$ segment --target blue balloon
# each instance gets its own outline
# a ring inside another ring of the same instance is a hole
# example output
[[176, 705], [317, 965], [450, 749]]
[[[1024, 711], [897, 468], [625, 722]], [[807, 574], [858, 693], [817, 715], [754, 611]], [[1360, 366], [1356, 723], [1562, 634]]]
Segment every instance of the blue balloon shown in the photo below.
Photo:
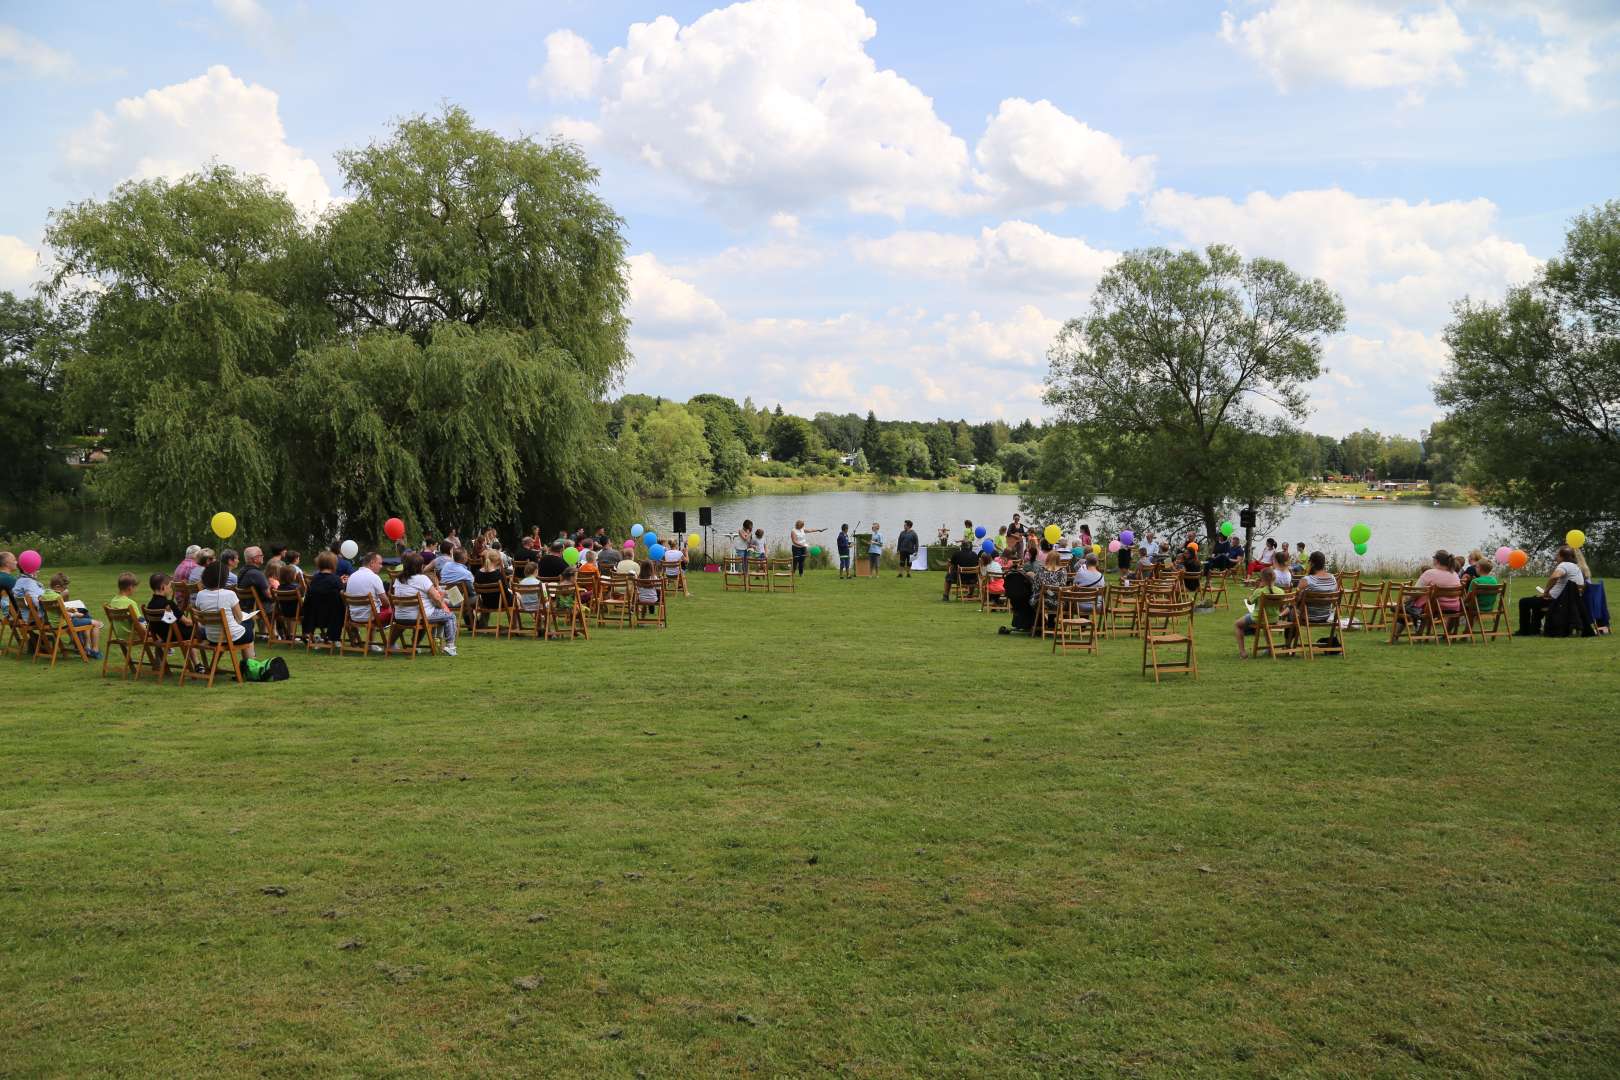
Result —
[[642, 536], [644, 531], [644, 527], [638, 523], [633, 525], [632, 526], [630, 532], [632, 538], [638, 538]]
[[[994, 540], [986, 539], [981, 543], [981, 551], [986, 554], [993, 554], [995, 550]], [[982, 527], [979, 532], [983, 532]]]
[[656, 533], [650, 530], [646, 530], [642, 537], [649, 548], [657, 544], [658, 537]]
[[649, 546], [648, 554], [651, 559], [655, 561], [662, 561], [665, 555], [665, 548], [661, 545], [655, 543]]
[[976, 537], [981, 539], [985, 538], [987, 531], [985, 527], [981, 525], [975, 528], [974, 533]]

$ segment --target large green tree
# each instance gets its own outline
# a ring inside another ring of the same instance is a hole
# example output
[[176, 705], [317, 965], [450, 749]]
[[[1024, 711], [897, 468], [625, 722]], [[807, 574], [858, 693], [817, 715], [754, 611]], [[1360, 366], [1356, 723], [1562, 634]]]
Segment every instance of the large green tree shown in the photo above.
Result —
[[702, 493], [711, 487], [710, 464], [712, 460], [702, 418], [679, 404], [666, 401], [644, 416], [621, 437], [621, 445], [642, 478], [646, 494], [670, 497]]
[[77, 347], [78, 318], [75, 310], [54, 308], [37, 297], [20, 298], [9, 292], [0, 292], [0, 462], [0, 495], [19, 502], [49, 491], [70, 489], [77, 481], [66, 464], [61, 442], [71, 431], [71, 420], [65, 412], [61, 394], [64, 366]]
[[1034, 519], [1071, 522], [1102, 515], [1116, 526], [1195, 528], [1212, 535], [1225, 507], [1238, 502], [1275, 505], [1293, 475], [1294, 447], [1280, 454], [1277, 439], [1293, 435], [1290, 423], [1306, 415], [1305, 385], [1319, 374], [1323, 339], [1343, 327], [1341, 300], [1321, 281], [1304, 280], [1280, 262], [1259, 258], [1248, 261], [1218, 244], [1201, 253], [1150, 249], [1128, 253], [1105, 275], [1093, 296], [1091, 315], [1067, 323], [1052, 348], [1046, 399], [1087, 450], [1085, 466], [1060, 473], [1042, 467], [1025, 504]]
[[1438, 402], [1449, 409], [1448, 430], [1467, 450], [1463, 476], [1515, 531], [1519, 542], [1546, 547], [1574, 528], [1586, 532], [1591, 556], [1608, 561], [1620, 556], [1620, 203], [1617, 199], [1576, 217], [1562, 251], [1530, 284], [1510, 290], [1501, 304], [1462, 301], [1445, 335], [1452, 354], [1446, 372], [1435, 388]]
[[107, 428], [112, 460], [101, 476], [112, 502], [137, 514], [148, 537], [169, 542], [196, 536], [213, 510], [233, 510], [249, 536], [328, 539], [338, 530], [374, 537], [386, 515], [404, 515], [413, 533], [448, 526], [625, 520], [633, 511], [633, 484], [619, 457], [608, 453], [600, 398], [627, 364], [622, 222], [595, 193], [595, 173], [575, 147], [483, 132], [458, 108], [406, 120], [385, 139], [339, 157], [351, 198], [317, 222], [305, 221], [262, 180], [219, 167], [172, 183], [158, 180], [123, 185], [106, 200], [73, 205], [54, 215], [47, 236], [61, 263], [52, 288], [81, 298], [89, 315], [81, 354], [68, 368], [69, 400], [83, 420]]

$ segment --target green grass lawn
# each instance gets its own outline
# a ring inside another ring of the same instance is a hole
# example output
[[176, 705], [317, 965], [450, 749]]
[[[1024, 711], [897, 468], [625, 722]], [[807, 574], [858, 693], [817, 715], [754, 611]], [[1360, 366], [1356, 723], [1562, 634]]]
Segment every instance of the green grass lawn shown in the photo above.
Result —
[[[702, 574], [665, 631], [602, 631], [589, 642], [465, 640], [456, 660], [339, 659], [289, 652], [291, 682], [243, 687], [128, 685], [80, 666], [0, 663], [0, 1075], [406, 1074], [644, 1076], [831, 1073], [858, 1076], [1305, 1075], [1614, 1075], [1620, 1058], [1619, 669], [1613, 639], [1409, 647], [1351, 634], [1349, 659], [1238, 662], [1227, 613], [1200, 618], [1202, 677], [1143, 682], [1135, 640], [1106, 641], [1101, 657], [1054, 657], [1045, 644], [995, 634], [996, 619], [938, 600], [939, 576], [847, 582], [820, 571], [796, 595], [727, 595]], [[110, 567], [74, 571], [74, 594], [96, 605], [112, 593]]]

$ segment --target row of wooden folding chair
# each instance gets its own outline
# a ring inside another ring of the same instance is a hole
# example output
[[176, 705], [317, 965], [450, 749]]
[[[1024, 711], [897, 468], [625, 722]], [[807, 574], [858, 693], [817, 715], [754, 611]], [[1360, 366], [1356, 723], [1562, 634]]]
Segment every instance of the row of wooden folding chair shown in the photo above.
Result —
[[1053, 626], [1053, 652], [1084, 651], [1096, 654], [1098, 650], [1099, 628], [1104, 600], [1104, 590], [1100, 588], [1088, 588], [1071, 586], [1058, 589], [1058, 607]]
[[[792, 559], [761, 557], [744, 559], [738, 556], [727, 556], [722, 563], [723, 591], [796, 591], [797, 576]], [[683, 570], [678, 580], [680, 591], [687, 593]], [[666, 591], [669, 587], [668, 579], [660, 577]]]
[[0, 634], [8, 635], [5, 652], [16, 650], [19, 660], [29, 655], [36, 662], [48, 653], [52, 669], [62, 653], [68, 649], [75, 651], [82, 662], [90, 662], [89, 654], [95, 643], [86, 641], [95, 632], [92, 626], [76, 627], [72, 625], [72, 615], [65, 602], [59, 599], [39, 603], [25, 594], [13, 598], [7, 609], [6, 627]]
[[[1309, 660], [1318, 655], [1346, 655], [1339, 619], [1343, 591], [1321, 592], [1298, 590], [1291, 593], [1261, 595], [1256, 604], [1254, 614], [1254, 655], [1258, 658], [1263, 650], [1272, 659], [1284, 656], [1305, 655]], [[1329, 636], [1318, 641], [1313, 634], [1323, 631]]]
[[1391, 588], [1387, 608], [1390, 631], [1389, 642], [1473, 643], [1477, 639], [1489, 642], [1501, 637], [1511, 641], [1512, 635], [1506, 612], [1507, 589], [1505, 584], [1479, 585], [1470, 590], [1460, 586], [1431, 586], [1426, 588], [1405, 584]]

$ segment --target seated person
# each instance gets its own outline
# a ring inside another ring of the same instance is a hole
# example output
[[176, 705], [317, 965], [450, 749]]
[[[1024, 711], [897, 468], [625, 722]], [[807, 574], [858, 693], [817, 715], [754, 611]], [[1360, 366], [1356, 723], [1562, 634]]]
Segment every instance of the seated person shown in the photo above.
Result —
[[1041, 567], [1036, 573], [1036, 581], [1041, 590], [1043, 600], [1044, 616], [1049, 623], [1056, 617], [1059, 604], [1058, 591], [1068, 583], [1068, 574], [1062, 564], [1061, 558], [1055, 549], [1047, 549]]
[[226, 566], [222, 560], [214, 560], [204, 569], [201, 582], [202, 588], [193, 599], [191, 609], [208, 642], [219, 643], [221, 633], [220, 612], [233, 641], [247, 659], [254, 659], [254, 629], [248, 616], [243, 613], [237, 594], [226, 585]]
[[554, 540], [544, 555], [538, 561], [537, 576], [543, 580], [561, 579], [569, 573], [570, 567], [561, 554], [566, 547], [562, 540]]
[[658, 565], [650, 559], [639, 565], [637, 584], [637, 601], [644, 615], [656, 616], [660, 593], [656, 587], [658, 576]]
[[976, 573], [979, 564], [978, 557], [974, 553], [971, 539], [965, 539], [957, 546], [950, 559], [945, 577], [942, 600], [949, 601], [952, 589], [959, 581], [967, 579], [968, 575], [964, 575], [963, 571], [972, 571]]
[[1584, 587], [1587, 580], [1576, 560], [1574, 549], [1567, 544], [1559, 547], [1556, 562], [1544, 586], [1539, 589], [1537, 595], [1521, 598], [1519, 606], [1519, 634], [1523, 636], [1536, 636], [1542, 633], [1542, 621], [1567, 589], [1573, 586], [1578, 594]]
[[986, 592], [993, 599], [1005, 599], [1005, 574], [1002, 562], [999, 558], [992, 558], [984, 565], [983, 572]]
[[[1435, 552], [1431, 566], [1423, 571], [1416, 580], [1415, 587], [1426, 589], [1431, 587], [1452, 588], [1460, 587], [1461, 580], [1452, 567], [1452, 558], [1449, 552], [1442, 549]], [[1407, 604], [1407, 614], [1415, 621], [1423, 619], [1427, 597], [1417, 597]], [[1455, 615], [1461, 611], [1461, 599], [1447, 598], [1440, 602], [1440, 615]]]
[[1263, 596], [1282, 596], [1287, 591], [1275, 583], [1276, 570], [1271, 567], [1260, 570], [1258, 587], [1250, 594], [1247, 603], [1251, 610], [1237, 620], [1234, 625], [1235, 636], [1238, 644], [1240, 659], [1248, 659], [1248, 654], [1245, 647], [1245, 637], [1255, 633], [1256, 623], [1255, 614]]
[[1035, 585], [1033, 577], [1015, 565], [1005, 573], [1005, 591], [1011, 615], [1011, 625], [1000, 628], [1000, 633], [1028, 633], [1034, 628], [1036, 613], [1034, 594]]
[[675, 544], [671, 544], [666, 547], [664, 558], [665, 570], [665, 577], [672, 580], [680, 577], [684, 569], [687, 559], [687, 555], [685, 551]]
[[[386, 587], [378, 572], [382, 568], [383, 562], [381, 555], [374, 551], [361, 556], [359, 565], [349, 577], [345, 585], [345, 594], [356, 598], [368, 596], [376, 598], [373, 603], [350, 604], [349, 619], [355, 623], [371, 623], [374, 606], [379, 608], [378, 623], [386, 623], [391, 617], [389, 595]], [[360, 645], [358, 634], [351, 629], [351, 644]], [[373, 651], [381, 652], [383, 647], [373, 644]]]
[[39, 598], [41, 608], [48, 622], [53, 621], [56, 613], [56, 604], [59, 600], [66, 610], [74, 634], [80, 641], [90, 659], [101, 659], [101, 652], [96, 648], [103, 626], [102, 621], [91, 618], [85, 611], [84, 604], [72, 601], [69, 591], [70, 580], [64, 572], [57, 572], [50, 580], [49, 587], [43, 591]]
[[506, 601], [507, 574], [502, 554], [498, 549], [486, 546], [483, 553], [480, 568], [472, 573], [475, 586], [495, 586], [495, 592], [477, 591], [479, 611], [479, 626], [486, 626], [491, 612], [502, 607]]
[[402, 569], [394, 589], [395, 620], [391, 629], [390, 646], [397, 649], [403, 633], [415, 623], [416, 612], [419, 608], [423, 618], [429, 625], [429, 632], [442, 635], [446, 640], [441, 650], [449, 657], [457, 656], [457, 620], [444, 594], [423, 571], [423, 561], [420, 555], [410, 552], [402, 557]]
[[1465, 584], [1467, 591], [1474, 599], [1476, 610], [1483, 613], [1495, 610], [1497, 596], [1493, 593], [1486, 595], [1475, 595], [1475, 586], [1493, 586], [1501, 583], [1494, 575], [1494, 563], [1482, 555], [1477, 555], [1472, 565], [1468, 568], [1472, 572]]
[[1288, 591], [1293, 583], [1293, 574], [1290, 567], [1291, 559], [1286, 549], [1279, 549], [1272, 557], [1273, 583], [1283, 591]]
[[[537, 565], [530, 560], [521, 564], [518, 568], [518, 572], [521, 576], [518, 584], [524, 586], [537, 586], [541, 584], [537, 575]], [[539, 611], [540, 599], [537, 594], [520, 594], [516, 598], [518, 603], [524, 612], [535, 615]]]
[[[144, 614], [141, 606], [133, 596], [138, 580], [135, 574], [126, 571], [120, 574], [116, 582], [117, 594], [105, 606], [112, 611], [129, 611], [134, 622], [138, 624], [144, 623]], [[117, 634], [117, 639], [128, 643], [128, 639], [114, 627], [109, 625], [101, 648], [104, 652], [107, 644]]]
[[1333, 629], [1323, 643], [1337, 647], [1338, 615], [1338, 604], [1311, 603], [1311, 594], [1332, 594], [1338, 591], [1339, 585], [1335, 576], [1326, 569], [1326, 558], [1324, 552], [1316, 551], [1309, 555], [1307, 564], [1309, 572], [1301, 581], [1300, 588], [1301, 598], [1306, 607], [1309, 625], [1329, 626]]
[[[1077, 588], [1100, 589], [1106, 585], [1106, 578], [1100, 570], [1098, 556], [1088, 553], [1078, 565], [1072, 582]], [[1095, 605], [1088, 601], [1080, 604], [1080, 610], [1088, 612], [1094, 610]]]
[[322, 551], [315, 557], [315, 575], [308, 580], [302, 609], [301, 628], [306, 640], [314, 641], [318, 638], [329, 643], [337, 643], [340, 639], [344, 620], [342, 598], [345, 584], [339, 570], [339, 555], [331, 551]]

